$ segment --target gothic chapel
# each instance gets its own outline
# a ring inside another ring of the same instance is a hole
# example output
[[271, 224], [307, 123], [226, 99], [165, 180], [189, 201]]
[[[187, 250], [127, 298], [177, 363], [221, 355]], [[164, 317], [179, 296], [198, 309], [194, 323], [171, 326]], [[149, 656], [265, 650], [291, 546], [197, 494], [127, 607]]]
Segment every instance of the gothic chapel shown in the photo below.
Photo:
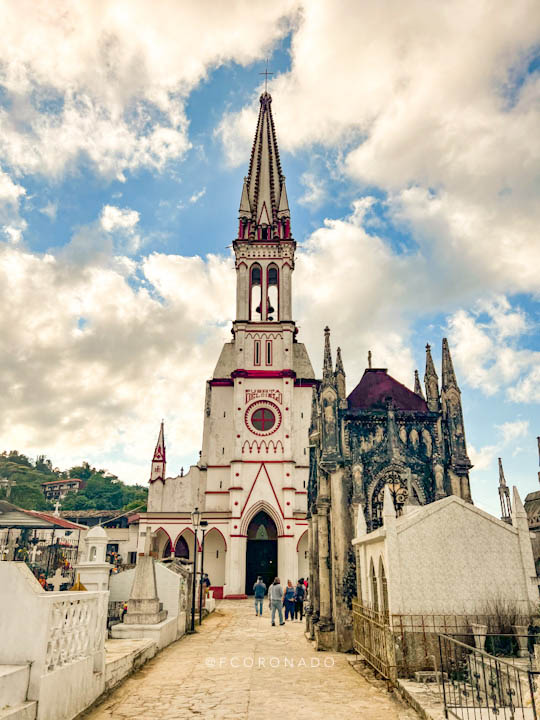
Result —
[[149, 526], [156, 535], [158, 558], [174, 555], [192, 559], [195, 542], [190, 513], [196, 506], [207, 522], [204, 549], [204, 570], [208, 573], [217, 597], [245, 597], [260, 574], [268, 585], [277, 574], [284, 583], [307, 574], [307, 488], [309, 472], [308, 438], [313, 390], [317, 383], [305, 346], [297, 341], [297, 329], [292, 316], [292, 278], [295, 250], [284, 175], [281, 168], [269, 93], [260, 96], [260, 109], [247, 177], [244, 181], [240, 200], [238, 236], [233, 243], [237, 281], [236, 316], [232, 329], [232, 340], [224, 345], [211, 379], [207, 381], [202, 451], [198, 462], [184, 475], [169, 479], [165, 473], [165, 447], [162, 426], [152, 468], [147, 513], [141, 516], [141, 532]]

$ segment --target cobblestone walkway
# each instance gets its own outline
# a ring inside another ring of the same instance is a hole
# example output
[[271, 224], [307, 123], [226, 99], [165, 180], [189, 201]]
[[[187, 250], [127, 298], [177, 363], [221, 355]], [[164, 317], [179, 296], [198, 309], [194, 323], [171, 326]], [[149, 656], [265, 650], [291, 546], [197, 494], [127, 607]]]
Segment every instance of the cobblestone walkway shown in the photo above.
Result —
[[271, 626], [266, 603], [263, 618], [256, 618], [251, 600], [241, 601], [222, 601], [197, 634], [184, 638], [170, 646], [127, 680], [102, 703], [86, 716], [84, 720], [103, 720], [133, 718], [144, 720], [176, 720], [186, 718], [245, 720], [264, 720], [287, 716], [300, 720], [315, 718], [329, 720], [356, 717], [362, 720], [418, 720], [416, 713], [395, 701], [386, 691], [375, 688], [349, 666], [346, 655], [316, 652], [303, 635], [304, 623], [290, 621], [284, 626]]

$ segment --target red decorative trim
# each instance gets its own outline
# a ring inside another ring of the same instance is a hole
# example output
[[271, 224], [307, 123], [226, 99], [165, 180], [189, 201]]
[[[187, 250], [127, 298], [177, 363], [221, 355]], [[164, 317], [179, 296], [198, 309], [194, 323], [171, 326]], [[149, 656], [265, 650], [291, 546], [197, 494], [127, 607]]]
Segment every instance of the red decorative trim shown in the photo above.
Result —
[[[191, 532], [194, 536], [194, 532], [190, 527], [186, 527], [179, 532], [175, 541], [174, 546], [172, 546], [172, 540], [171, 542], [171, 546], [174, 550], [178, 541], [179, 538], [187, 531]], [[201, 550], [201, 545], [199, 540], [197, 537], [197, 546], [199, 553]], [[194, 543], [191, 543], [191, 547], [189, 543], [188, 542], [188, 547], [191, 551], [192, 544]]]
[[226, 379], [213, 379], [209, 381], [210, 386], [213, 387], [217, 387], [234, 386], [234, 384], [233, 380], [224, 378]]
[[303, 490], [299, 491], [295, 491], [295, 494], [307, 494], [307, 491], [306, 490]]
[[222, 490], [218, 491], [205, 491], [205, 494], [228, 494], [229, 492], [229, 490]]
[[285, 516], [282, 508], [269, 475], [264, 462], [263, 462], [260, 469], [256, 476], [252, 485], [240, 514], [243, 516], [246, 507], [249, 501], [251, 494], [259, 476], [263, 468], [275, 498], [278, 507], [281, 514], [284, 519]]
[[285, 534], [281, 535], [278, 535], [278, 538], [285, 537], [294, 537], [294, 534]]
[[296, 552], [298, 552], [298, 550], [299, 544], [302, 539], [308, 532], [308, 530], [305, 530], [301, 535], [298, 540], [296, 547]]
[[230, 534], [231, 539], [233, 537], [247, 537], [247, 535], [241, 534]]
[[239, 377], [244, 378], [295, 378], [296, 374], [292, 369], [286, 369], [277, 371], [275, 370], [253, 370], [237, 369], [231, 373], [231, 378], [235, 378]]
[[295, 488], [293, 487], [292, 487], [286, 486], [288, 487], [283, 487], [282, 490], [293, 490], [294, 492]]
[[261, 364], [261, 340], [259, 339], [255, 339], [254, 342], [254, 365], [256, 366], [260, 366]]
[[308, 526], [309, 524], [310, 523], [305, 523], [297, 522], [296, 525], [299, 526]]
[[[272, 340], [266, 340], [265, 357], [265, 361], [267, 366], [272, 366], [273, 362]], [[267, 361], [270, 360], [270, 362]]]
[[210, 528], [206, 533], [205, 536], [205, 543], [210, 533], [214, 530], [221, 535], [222, 538], [225, 546], [225, 551], [227, 551], [227, 543], [226, 539], [224, 535], [219, 528], [215, 527]]
[[[230, 464], [225, 464], [221, 465], [207, 465], [207, 468], [229, 468], [230, 466]], [[308, 465], [307, 467], [309, 467]]]
[[247, 599], [248, 596], [245, 594], [227, 594], [226, 596], [225, 594], [225, 599]]
[[229, 490], [243, 490], [243, 487], [239, 486], [233, 486], [232, 488], [231, 486]]

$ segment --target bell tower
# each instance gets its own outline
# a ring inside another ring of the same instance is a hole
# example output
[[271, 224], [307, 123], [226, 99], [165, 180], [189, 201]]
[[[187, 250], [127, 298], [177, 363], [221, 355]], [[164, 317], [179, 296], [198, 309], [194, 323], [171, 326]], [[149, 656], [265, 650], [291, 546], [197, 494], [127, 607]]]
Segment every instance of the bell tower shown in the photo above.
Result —
[[296, 244], [291, 235], [290, 214], [284, 176], [282, 172], [271, 108], [272, 97], [265, 91], [260, 98], [260, 109], [248, 174], [244, 180], [239, 211], [238, 237], [233, 244], [236, 257], [237, 295], [236, 323], [275, 323], [292, 322], [291, 275], [294, 268], [294, 253]]

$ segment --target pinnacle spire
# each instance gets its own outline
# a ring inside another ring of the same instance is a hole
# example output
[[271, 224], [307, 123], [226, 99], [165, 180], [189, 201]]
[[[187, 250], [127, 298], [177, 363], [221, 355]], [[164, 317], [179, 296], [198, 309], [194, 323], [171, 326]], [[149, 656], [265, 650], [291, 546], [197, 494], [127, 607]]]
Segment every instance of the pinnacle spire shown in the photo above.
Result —
[[424, 396], [419, 378], [419, 374], [417, 369], [415, 369], [414, 374], [414, 390], [415, 394], [416, 394], [423, 399], [425, 399]]
[[345, 374], [341, 353], [341, 349], [339, 346], [337, 349], [336, 362], [336, 366], [335, 370], [336, 374], [339, 373]]
[[334, 380], [333, 366], [332, 359], [330, 343], [330, 329], [327, 325], [324, 329], [324, 334], [325, 338], [324, 343], [324, 350], [323, 373], [323, 384], [333, 384]]
[[272, 99], [269, 93], [265, 91], [260, 97], [260, 107], [256, 131], [250, 159], [249, 172], [244, 184], [240, 209], [240, 217], [250, 221], [249, 238], [254, 239], [258, 228], [269, 228], [273, 229], [263, 238], [270, 240], [276, 235], [287, 238], [288, 228], [280, 233], [278, 226], [278, 220], [285, 225], [285, 221], [290, 219], [290, 215], [284, 177], [281, 168], [279, 153], [271, 107]]
[[162, 420], [160, 427], [158, 438], [152, 461], [150, 483], [160, 480], [164, 483], [165, 481], [166, 457], [164, 435], [164, 423]]
[[447, 389], [451, 387], [458, 389], [457, 381], [455, 375], [447, 338], [442, 338], [442, 382], [441, 389]]
[[502, 487], [506, 487], [506, 482], [501, 458], [498, 458], [499, 476], [499, 486]]
[[426, 366], [424, 378], [428, 408], [432, 411], [437, 411], [439, 404], [439, 400], [438, 377], [436, 372], [431, 354], [431, 348], [428, 343], [426, 346]]
[[498, 487], [501, 509], [501, 519], [507, 522], [511, 522], [512, 510], [510, 495], [510, 492], [506, 482], [501, 458], [498, 458], [499, 478], [499, 487]]

